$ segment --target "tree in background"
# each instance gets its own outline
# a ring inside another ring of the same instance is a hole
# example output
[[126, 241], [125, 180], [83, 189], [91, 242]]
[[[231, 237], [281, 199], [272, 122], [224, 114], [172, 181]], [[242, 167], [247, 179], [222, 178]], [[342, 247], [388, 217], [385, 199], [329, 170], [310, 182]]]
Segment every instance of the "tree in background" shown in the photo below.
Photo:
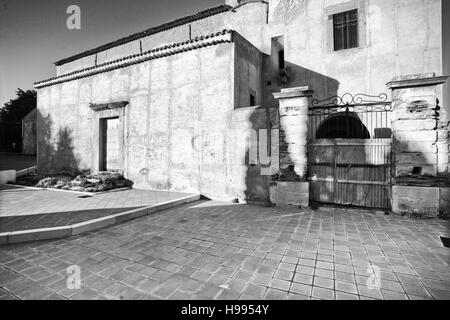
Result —
[[37, 104], [36, 99], [37, 95], [35, 90], [29, 90], [25, 91], [19, 88], [16, 93], [17, 97], [6, 103], [0, 110], [0, 148], [15, 151], [20, 151], [22, 144], [22, 126], [21, 122], [22, 118], [35, 108]]

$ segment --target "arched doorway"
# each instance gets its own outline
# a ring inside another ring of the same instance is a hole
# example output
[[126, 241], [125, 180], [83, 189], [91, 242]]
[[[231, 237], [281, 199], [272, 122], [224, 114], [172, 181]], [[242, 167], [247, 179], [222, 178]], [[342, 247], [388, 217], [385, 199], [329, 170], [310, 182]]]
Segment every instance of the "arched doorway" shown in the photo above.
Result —
[[347, 94], [342, 97], [332, 97], [323, 101], [313, 100], [312, 105], [309, 109], [309, 126], [310, 138], [308, 150], [308, 175], [310, 183], [310, 202], [316, 202], [386, 209], [390, 208], [390, 173], [391, 155], [390, 120], [391, 104], [385, 99], [377, 101], [368, 96]]
[[339, 113], [329, 117], [322, 123], [317, 131], [316, 135], [316, 139], [370, 139], [370, 134], [366, 127], [355, 113]]

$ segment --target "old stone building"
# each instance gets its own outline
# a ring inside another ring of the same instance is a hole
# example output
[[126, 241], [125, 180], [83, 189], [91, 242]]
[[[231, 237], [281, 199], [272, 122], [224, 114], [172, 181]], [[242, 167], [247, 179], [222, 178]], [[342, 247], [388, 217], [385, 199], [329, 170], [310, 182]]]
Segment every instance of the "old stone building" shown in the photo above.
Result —
[[449, 178], [449, 146], [450, 94], [445, 75], [450, 72], [448, 54], [449, 46], [443, 31], [448, 13], [448, 2], [440, 0], [294, 0], [243, 1], [227, 0], [226, 4], [163, 24], [56, 62], [56, 77], [35, 83], [38, 93], [38, 172], [119, 170], [139, 188], [196, 192], [215, 199], [284, 204], [307, 205], [310, 200], [329, 203], [348, 204], [422, 214], [448, 213], [450, 207]]

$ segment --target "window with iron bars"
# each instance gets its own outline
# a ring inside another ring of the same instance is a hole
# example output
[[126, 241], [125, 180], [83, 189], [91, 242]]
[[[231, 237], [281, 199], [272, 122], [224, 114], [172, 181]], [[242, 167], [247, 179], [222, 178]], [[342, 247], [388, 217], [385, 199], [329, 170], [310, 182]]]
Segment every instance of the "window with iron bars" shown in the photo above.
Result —
[[336, 14], [333, 15], [333, 27], [334, 47], [334, 51], [338, 51], [353, 48], [359, 47], [358, 34], [358, 9], [353, 10]]

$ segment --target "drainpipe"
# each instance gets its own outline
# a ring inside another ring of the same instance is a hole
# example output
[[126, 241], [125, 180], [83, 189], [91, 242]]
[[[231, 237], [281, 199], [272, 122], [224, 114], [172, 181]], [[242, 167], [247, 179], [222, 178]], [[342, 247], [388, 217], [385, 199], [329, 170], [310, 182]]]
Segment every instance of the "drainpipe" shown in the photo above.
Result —
[[268, 24], [269, 16], [269, 2], [264, 0], [250, 0], [240, 3], [236, 6], [230, 9], [231, 12], [236, 12], [236, 10], [243, 6], [247, 4], [254, 3], [262, 3], [266, 5], [266, 24]]

